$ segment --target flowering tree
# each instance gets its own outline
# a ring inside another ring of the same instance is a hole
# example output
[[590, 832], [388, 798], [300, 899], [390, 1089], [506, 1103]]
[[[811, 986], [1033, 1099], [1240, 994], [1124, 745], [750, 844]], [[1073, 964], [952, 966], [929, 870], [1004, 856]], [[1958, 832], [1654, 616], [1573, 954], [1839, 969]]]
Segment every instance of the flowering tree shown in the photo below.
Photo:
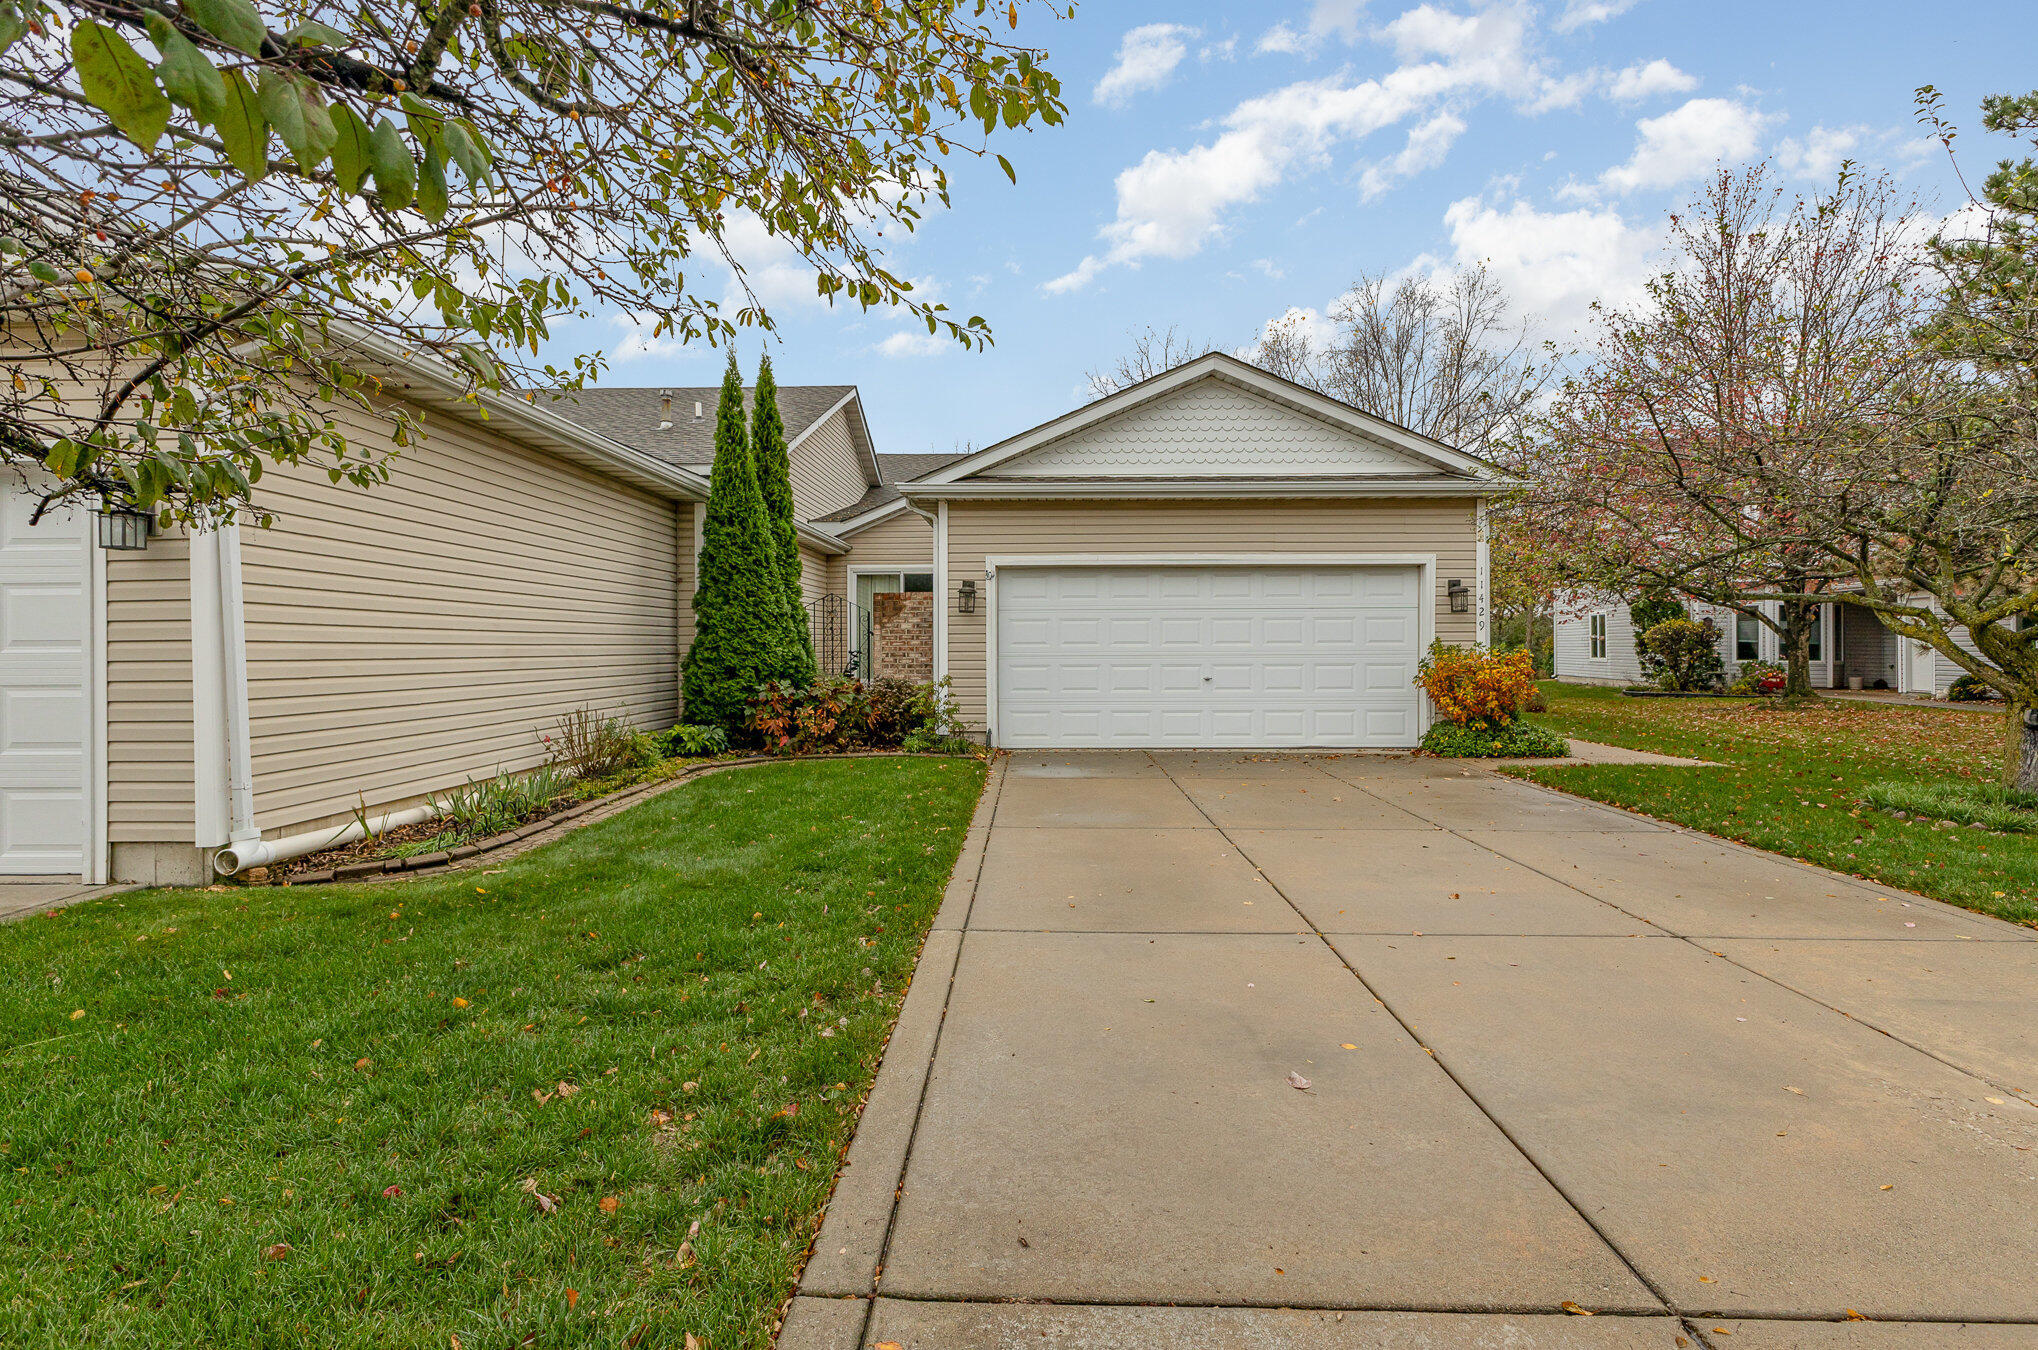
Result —
[[[2038, 791], [2038, 166], [2028, 157], [1999, 163], [1970, 201], [1959, 231], [1935, 235], [1923, 254], [1937, 284], [1936, 306], [1920, 330], [1920, 349], [1933, 363], [1944, 393], [1922, 404], [1924, 415], [1896, 415], [1858, 436], [1817, 473], [1791, 482], [1787, 501], [1851, 584], [1841, 600], [1870, 610], [1901, 636], [1927, 644], [2008, 701], [2005, 779]], [[2038, 93], [1990, 98], [1983, 105], [1985, 129], [2038, 145]], [[1955, 130], [1941, 119], [1937, 94], [1928, 87], [1919, 91], [1922, 118], [1952, 147]]]
[[631, 314], [648, 336], [716, 340], [771, 319], [747, 292], [728, 307], [702, 290], [700, 261], [740, 262], [733, 237], [766, 234], [805, 258], [827, 300], [899, 308], [970, 345], [987, 339], [981, 319], [956, 320], [886, 267], [879, 240], [947, 200], [946, 156], [987, 153], [992, 132], [1061, 120], [1060, 88], [1035, 51], [1013, 41], [1021, 0], [846, 5], [798, 0], [361, 0], [0, 0], [0, 331], [0, 462], [46, 469], [59, 496], [89, 491], [186, 514], [231, 512], [267, 462], [312, 461], [357, 484], [376, 481], [384, 467], [326, 415], [336, 397], [392, 420], [398, 445], [417, 433], [346, 350], [350, 333], [367, 332], [456, 362], [480, 388], [580, 383], [597, 364], [585, 357], [563, 370], [537, 364], [538, 347], [558, 320], [604, 304]]
[[1650, 282], [1642, 303], [1601, 313], [1598, 351], [1588, 368], [1564, 385], [1520, 466], [1534, 483], [1522, 506], [1529, 528], [1557, 545], [1577, 570], [1615, 593], [1673, 592], [1745, 613], [1778, 633], [1789, 671], [1789, 695], [1809, 695], [1809, 643], [1820, 597], [1857, 570], [1829, 546], [1826, 522], [1807, 513], [1804, 490], [1869, 440], [1899, 438], [1940, 406], [1940, 385], [1912, 338], [1927, 309], [1911, 206], [1889, 181], [1844, 170], [1832, 192], [1812, 199], [1788, 199], [1759, 166], [1720, 172], [1689, 210], [1671, 217], [1672, 268]]

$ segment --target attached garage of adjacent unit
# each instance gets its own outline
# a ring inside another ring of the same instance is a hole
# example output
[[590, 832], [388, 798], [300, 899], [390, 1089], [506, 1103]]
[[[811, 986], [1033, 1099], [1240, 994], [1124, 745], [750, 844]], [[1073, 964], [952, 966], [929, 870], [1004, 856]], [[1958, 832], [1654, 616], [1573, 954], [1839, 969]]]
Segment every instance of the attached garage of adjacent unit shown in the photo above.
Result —
[[1229, 557], [995, 557], [987, 560], [990, 734], [1005, 747], [1411, 747], [1423, 733], [1423, 707], [1413, 679], [1428, 638], [1433, 557], [1309, 555]]
[[100, 880], [98, 761], [99, 732], [100, 558], [93, 536], [93, 516], [81, 503], [59, 503], [35, 517], [42, 499], [20, 468], [0, 468], [0, 876], [73, 875]]

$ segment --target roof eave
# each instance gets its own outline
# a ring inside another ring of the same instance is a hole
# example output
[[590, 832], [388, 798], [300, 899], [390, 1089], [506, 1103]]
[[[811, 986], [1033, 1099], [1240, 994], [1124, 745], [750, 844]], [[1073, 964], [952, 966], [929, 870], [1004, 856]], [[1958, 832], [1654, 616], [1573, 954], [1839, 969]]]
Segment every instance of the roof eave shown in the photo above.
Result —
[[1091, 500], [1437, 497], [1486, 497], [1504, 494], [1519, 485], [1499, 478], [1431, 478], [1326, 479], [1318, 478], [1262, 479], [989, 480], [970, 479], [952, 483], [909, 483], [900, 486], [907, 500]]
[[693, 502], [707, 499], [708, 480], [699, 474], [593, 432], [575, 422], [516, 396], [474, 388], [464, 376], [433, 356], [407, 348], [367, 329], [335, 324], [341, 342], [393, 376], [385, 381], [385, 392], [423, 407], [438, 410], [470, 423], [486, 427], [521, 445], [587, 467], [663, 496]]

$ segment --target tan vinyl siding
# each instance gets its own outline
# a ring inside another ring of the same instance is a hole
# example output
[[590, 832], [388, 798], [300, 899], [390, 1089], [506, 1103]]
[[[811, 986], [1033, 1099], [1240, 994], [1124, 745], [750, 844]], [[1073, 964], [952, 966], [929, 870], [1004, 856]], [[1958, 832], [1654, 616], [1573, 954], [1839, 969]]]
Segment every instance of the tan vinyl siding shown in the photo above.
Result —
[[790, 453], [789, 465], [796, 517], [804, 521], [843, 509], [862, 499], [869, 485], [867, 473], [856, 450], [845, 411], [840, 408], [823, 419]]
[[934, 553], [932, 524], [915, 512], [907, 510], [844, 538], [853, 550], [848, 555], [831, 559], [831, 588], [838, 593], [853, 597], [848, 581], [848, 568], [911, 571], [931, 571]]
[[1449, 578], [1475, 584], [1477, 545], [1474, 503], [1468, 499], [1410, 499], [1370, 501], [1252, 501], [1124, 503], [1027, 503], [951, 502], [948, 508], [948, 567], [942, 599], [947, 608], [947, 668], [963, 721], [977, 731], [985, 726], [986, 605], [980, 604], [974, 614], [956, 614], [953, 597], [961, 580], [972, 577], [983, 588], [986, 557], [1034, 554], [1187, 554], [1328, 553], [1435, 554], [1435, 635], [1442, 641], [1469, 644], [1476, 639], [1476, 613], [1451, 614], [1445, 592]]
[[113, 843], [192, 843], [194, 838], [193, 785], [192, 680], [188, 538], [179, 530], [154, 538], [144, 552], [107, 555], [107, 756], [109, 841]]
[[799, 551], [801, 567], [801, 592], [803, 606], [810, 606], [829, 592], [831, 574], [839, 562], [839, 558], [802, 545]]
[[[368, 490], [332, 485], [318, 471], [283, 468], [264, 477], [257, 501], [278, 516], [271, 529], [244, 528], [242, 548], [257, 824], [267, 832], [295, 830], [345, 818], [363, 800], [371, 808], [409, 801], [479, 778], [535, 767], [548, 754], [539, 739], [562, 713], [587, 704], [651, 730], [677, 719], [682, 507], [585, 469], [517, 448], [464, 425], [443, 423], [394, 462], [391, 482]], [[365, 438], [383, 433], [363, 421], [349, 431]]]
[[697, 584], [698, 547], [697, 514], [701, 507], [693, 503], [681, 502], [676, 504], [677, 557], [676, 568], [676, 619], [675, 646], [678, 659], [682, 661], [692, 641], [695, 630], [693, 600]]

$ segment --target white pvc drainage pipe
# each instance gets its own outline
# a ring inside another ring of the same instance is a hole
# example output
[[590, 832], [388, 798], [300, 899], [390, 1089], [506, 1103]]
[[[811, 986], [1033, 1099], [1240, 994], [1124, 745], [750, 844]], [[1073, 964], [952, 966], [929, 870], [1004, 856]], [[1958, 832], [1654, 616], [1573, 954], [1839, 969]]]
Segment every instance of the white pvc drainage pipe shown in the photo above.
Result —
[[392, 829], [422, 822], [439, 814], [440, 807], [430, 803], [368, 818], [365, 823], [358, 819], [336, 828], [311, 831], [270, 840], [256, 838], [229, 843], [214, 854], [213, 867], [220, 876], [230, 876], [253, 867], [263, 866], [382, 834]]

